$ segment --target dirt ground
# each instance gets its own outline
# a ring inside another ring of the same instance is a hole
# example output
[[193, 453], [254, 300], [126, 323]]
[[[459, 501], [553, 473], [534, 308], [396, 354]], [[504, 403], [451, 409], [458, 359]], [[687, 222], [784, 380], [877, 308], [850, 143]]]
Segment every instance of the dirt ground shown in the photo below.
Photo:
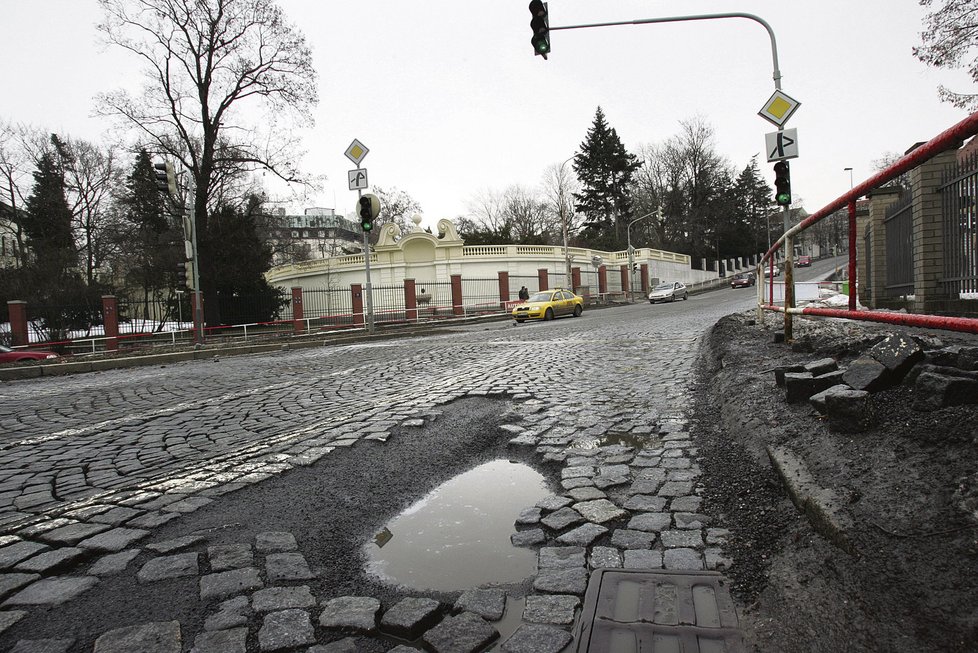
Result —
[[[837, 320], [794, 319], [794, 342], [775, 344], [774, 334], [782, 329], [782, 322], [769, 315], [766, 328], [754, 324], [754, 312], [724, 317], [710, 333], [699, 362], [693, 428], [706, 485], [704, 511], [733, 532], [726, 550], [734, 565], [728, 570], [752, 652], [890, 651], [945, 652], [978, 651], [978, 526], [975, 498], [978, 494], [978, 405], [947, 407], [930, 413], [912, 410], [913, 387], [907, 384], [873, 395], [878, 422], [868, 433], [836, 434], [809, 404], [787, 404], [771, 370], [776, 366], [833, 356], [843, 366], [896, 329], [888, 325]], [[845, 511], [853, 522], [847, 534], [859, 555], [848, 554], [819, 535], [792, 504], [768, 458], [767, 445], [785, 445], [804, 461], [820, 487], [833, 489], [848, 500]], [[899, 329], [925, 342], [925, 349], [955, 345], [978, 346], [978, 338], [953, 332]]]

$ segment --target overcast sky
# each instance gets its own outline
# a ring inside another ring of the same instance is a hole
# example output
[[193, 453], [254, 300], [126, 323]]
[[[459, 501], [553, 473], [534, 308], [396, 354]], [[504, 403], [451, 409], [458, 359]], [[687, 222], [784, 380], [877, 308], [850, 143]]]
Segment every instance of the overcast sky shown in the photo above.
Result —
[[[761, 24], [744, 19], [554, 31], [550, 59], [532, 56], [527, 0], [355, 0], [279, 0], [282, 7], [310, 42], [320, 79], [320, 102], [306, 140], [305, 170], [328, 177], [325, 191], [305, 203], [351, 212], [357, 194], [347, 189], [347, 171], [354, 167], [342, 154], [355, 137], [371, 150], [363, 162], [371, 184], [405, 190], [422, 205], [425, 225], [467, 213], [472, 198], [484, 189], [502, 190], [511, 185], [538, 186], [546, 168], [575, 154], [600, 106], [628, 149], [664, 141], [678, 132], [680, 121], [698, 116], [715, 129], [717, 149], [740, 171], [758, 153], [765, 178], [773, 184], [773, 173], [764, 156], [764, 134], [777, 129], [756, 114], [773, 91], [771, 42]], [[798, 129], [800, 157], [792, 162], [792, 191], [811, 213], [849, 189], [851, 166], [857, 183], [872, 174], [874, 160], [930, 138], [966, 116], [936, 98], [939, 83], [971, 92], [966, 74], [928, 69], [913, 57], [925, 13], [915, 0], [603, 0], [549, 0], [552, 26], [708, 13], [749, 12], [766, 19], [776, 34], [783, 90], [802, 104], [785, 127]], [[108, 124], [92, 116], [94, 94], [135, 83], [136, 60], [120, 50], [102, 45], [94, 27], [101, 16], [96, 0], [0, 0], [0, 119], [27, 123], [72, 137], [99, 140]]]

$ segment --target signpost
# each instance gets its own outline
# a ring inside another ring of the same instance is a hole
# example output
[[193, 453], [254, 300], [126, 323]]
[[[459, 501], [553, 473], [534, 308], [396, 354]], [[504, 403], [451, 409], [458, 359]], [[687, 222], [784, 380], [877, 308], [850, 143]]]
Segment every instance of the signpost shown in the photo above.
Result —
[[[358, 191], [358, 212], [360, 208], [360, 199], [362, 195], [362, 191], [368, 187], [367, 180], [367, 170], [359, 166], [370, 150], [357, 139], [354, 139], [343, 154], [356, 165], [357, 169], [348, 172], [349, 189]], [[367, 230], [362, 230], [363, 236], [363, 249], [365, 262], [366, 326], [368, 333], [374, 333], [374, 317], [372, 299], [372, 289], [370, 267], [370, 249]]]
[[797, 129], [787, 129], [765, 134], [765, 138], [767, 155], [767, 161], [770, 162], [795, 158], [799, 157]]

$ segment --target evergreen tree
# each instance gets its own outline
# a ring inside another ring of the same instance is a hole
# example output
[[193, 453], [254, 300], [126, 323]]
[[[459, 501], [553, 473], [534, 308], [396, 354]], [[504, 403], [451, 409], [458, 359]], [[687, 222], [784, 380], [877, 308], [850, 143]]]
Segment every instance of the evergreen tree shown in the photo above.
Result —
[[631, 216], [631, 202], [630, 191], [632, 175], [641, 164], [634, 155], [628, 153], [614, 129], [609, 126], [599, 105], [593, 123], [580, 147], [580, 151], [574, 158], [573, 166], [581, 185], [581, 191], [574, 194], [577, 210], [585, 216], [581, 238], [592, 247], [609, 250], [622, 248], [626, 240], [626, 225]]
[[66, 198], [64, 176], [51, 153], [44, 151], [38, 162], [32, 193], [26, 201], [26, 214], [23, 225], [28, 244], [33, 254], [32, 266], [39, 274], [41, 283], [56, 285], [77, 266], [77, 257], [72, 230], [72, 214]]
[[774, 209], [772, 190], [760, 173], [756, 154], [736, 179], [734, 188], [735, 226], [737, 244], [732, 255], [747, 256], [767, 250], [770, 246], [767, 227], [767, 219]]

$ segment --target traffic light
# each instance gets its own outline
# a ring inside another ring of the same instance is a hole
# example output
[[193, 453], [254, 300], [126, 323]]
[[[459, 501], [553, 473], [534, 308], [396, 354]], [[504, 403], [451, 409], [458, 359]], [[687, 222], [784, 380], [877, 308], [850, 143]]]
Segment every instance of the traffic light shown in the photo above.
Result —
[[789, 164], [787, 161], [780, 161], [774, 165], [775, 177], [775, 199], [777, 204], [781, 206], [789, 206], [791, 202], [790, 171]]
[[358, 212], [360, 219], [361, 227], [364, 232], [370, 232], [373, 228], [373, 223], [380, 213], [380, 201], [374, 194], [366, 194], [360, 197], [358, 204]]
[[195, 289], [194, 280], [194, 262], [189, 260], [184, 262], [184, 275], [186, 279], [185, 285], [187, 288], [192, 290]]
[[188, 282], [188, 276], [187, 263], [183, 262], [177, 264], [176, 268], [177, 278], [177, 288], [185, 288], [189, 287]]
[[176, 198], [177, 192], [175, 169], [172, 163], [168, 161], [163, 163], [156, 163], [153, 165], [157, 188], [162, 193], [168, 193], [171, 197]]
[[632, 267], [632, 271], [635, 272], [639, 272], [640, 270], [640, 265], [637, 263], [633, 263]]
[[532, 32], [531, 43], [534, 49], [535, 55], [540, 55], [546, 60], [551, 48], [550, 45], [549, 24], [548, 7], [546, 3], [541, 0], [531, 0], [529, 7], [532, 16], [530, 24]]

